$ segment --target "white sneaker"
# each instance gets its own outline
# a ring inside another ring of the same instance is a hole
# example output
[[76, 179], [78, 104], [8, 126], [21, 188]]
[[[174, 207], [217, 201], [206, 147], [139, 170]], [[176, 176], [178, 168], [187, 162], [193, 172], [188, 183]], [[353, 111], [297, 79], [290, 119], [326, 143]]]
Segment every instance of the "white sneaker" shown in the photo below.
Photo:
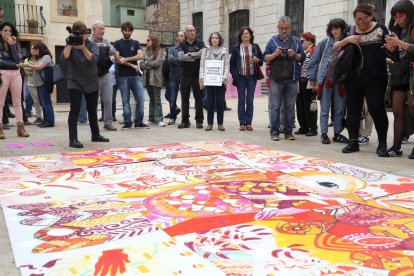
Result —
[[165, 123], [161, 121], [161, 123], [160, 121], [157, 125], [160, 127], [164, 127], [167, 125]]
[[369, 144], [369, 137], [365, 136], [359, 136], [357, 142], [358, 140], [358, 144], [360, 145], [364, 145]]
[[168, 125], [174, 125], [175, 124], [175, 120], [174, 119], [170, 119], [168, 123]]

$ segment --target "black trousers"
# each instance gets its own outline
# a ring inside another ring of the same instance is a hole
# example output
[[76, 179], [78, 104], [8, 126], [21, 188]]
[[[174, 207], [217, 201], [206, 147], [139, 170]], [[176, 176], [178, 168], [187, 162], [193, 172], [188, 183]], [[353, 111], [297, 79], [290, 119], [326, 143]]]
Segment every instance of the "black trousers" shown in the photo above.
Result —
[[306, 89], [307, 83], [309, 81], [299, 81], [299, 93], [296, 100], [296, 108], [298, 121], [300, 126], [300, 130], [308, 132], [309, 130], [317, 132], [317, 111], [311, 111], [310, 106], [312, 99], [316, 97], [316, 92], [310, 89]]
[[182, 123], [189, 123], [189, 116], [190, 118], [189, 111], [190, 104], [189, 102], [191, 90], [192, 89], [195, 102], [195, 107], [196, 111], [195, 116], [196, 123], [203, 123], [204, 118], [202, 101], [203, 95], [200, 89], [198, 78], [198, 76], [183, 76], [181, 79], [181, 90], [182, 112]]
[[379, 142], [386, 142], [389, 123], [386, 111], [385, 101], [386, 85], [374, 85], [367, 87], [356, 87], [349, 84], [345, 84], [347, 112], [347, 126], [350, 139], [355, 140], [357, 139], [360, 125], [361, 113], [363, 105], [363, 99], [366, 98], [369, 113], [371, 114], [378, 136]]
[[69, 140], [78, 139], [77, 125], [80, 109], [83, 93], [85, 96], [86, 104], [88, 115], [89, 123], [91, 131], [92, 137], [95, 138], [100, 135], [97, 114], [97, 108], [99, 95], [98, 91], [91, 93], [84, 93], [83, 91], [75, 89], [69, 89], [70, 106], [70, 110], [68, 118], [69, 136]]

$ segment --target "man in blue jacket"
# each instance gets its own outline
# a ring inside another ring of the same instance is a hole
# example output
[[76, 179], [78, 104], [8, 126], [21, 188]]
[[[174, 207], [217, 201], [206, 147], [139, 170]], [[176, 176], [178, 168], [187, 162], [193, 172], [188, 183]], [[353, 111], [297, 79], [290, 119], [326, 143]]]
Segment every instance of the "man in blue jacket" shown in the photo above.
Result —
[[277, 26], [278, 30], [278, 34], [274, 35], [267, 44], [264, 54], [264, 61], [270, 65], [271, 80], [270, 85], [268, 105], [270, 121], [270, 134], [273, 141], [279, 141], [280, 115], [280, 110], [282, 102], [284, 103], [284, 128], [285, 138], [289, 140], [295, 140], [292, 131], [294, 127], [294, 113], [296, 98], [298, 91], [298, 81], [300, 78], [300, 63], [305, 60], [305, 54], [299, 38], [295, 37], [291, 34], [291, 19], [287, 16], [282, 16], [279, 21]]

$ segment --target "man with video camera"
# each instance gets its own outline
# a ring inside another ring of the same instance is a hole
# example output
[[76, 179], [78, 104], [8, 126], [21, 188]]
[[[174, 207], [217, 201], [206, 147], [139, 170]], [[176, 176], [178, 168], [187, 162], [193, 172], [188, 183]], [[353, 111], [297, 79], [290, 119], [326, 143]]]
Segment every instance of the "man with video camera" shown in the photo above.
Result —
[[295, 105], [298, 92], [298, 81], [300, 78], [301, 70], [300, 63], [305, 60], [305, 54], [299, 38], [295, 37], [291, 34], [291, 19], [287, 16], [282, 16], [278, 23], [278, 34], [273, 36], [267, 44], [264, 54], [264, 61], [270, 65], [271, 77], [268, 105], [270, 121], [270, 130], [271, 140], [275, 141], [279, 141], [280, 125], [280, 112], [281, 104], [284, 103], [284, 128], [285, 138], [289, 140], [295, 140], [292, 131], [294, 127]]
[[69, 136], [69, 146], [76, 148], [83, 148], [83, 144], [78, 139], [77, 124], [82, 98], [84, 94], [85, 96], [92, 137], [91, 142], [109, 142], [109, 139], [102, 136], [99, 131], [97, 113], [98, 95], [98, 81], [97, 64], [99, 53], [98, 47], [95, 42], [89, 40], [88, 36], [91, 32], [82, 21], [76, 21], [71, 27], [67, 28], [71, 35], [66, 40], [67, 44], [64, 49], [63, 54], [62, 64], [66, 72], [67, 86], [69, 92], [70, 104], [70, 110], [68, 118]]

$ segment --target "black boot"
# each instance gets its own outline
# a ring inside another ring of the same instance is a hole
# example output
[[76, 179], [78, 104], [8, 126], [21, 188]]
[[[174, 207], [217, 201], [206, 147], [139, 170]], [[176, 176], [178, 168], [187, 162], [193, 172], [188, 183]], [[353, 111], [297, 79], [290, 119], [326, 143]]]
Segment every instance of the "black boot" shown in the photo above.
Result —
[[76, 148], [83, 148], [83, 144], [77, 139], [72, 139], [71, 141], [70, 139], [69, 147]]
[[347, 146], [342, 149], [342, 153], [349, 153], [358, 152], [359, 150], [359, 145], [357, 141], [358, 140], [352, 139], [351, 139]]
[[376, 152], [378, 156], [383, 157], [387, 157], [388, 155], [387, 149], [387, 145], [386, 142], [382, 142], [380, 141], [377, 148]]

